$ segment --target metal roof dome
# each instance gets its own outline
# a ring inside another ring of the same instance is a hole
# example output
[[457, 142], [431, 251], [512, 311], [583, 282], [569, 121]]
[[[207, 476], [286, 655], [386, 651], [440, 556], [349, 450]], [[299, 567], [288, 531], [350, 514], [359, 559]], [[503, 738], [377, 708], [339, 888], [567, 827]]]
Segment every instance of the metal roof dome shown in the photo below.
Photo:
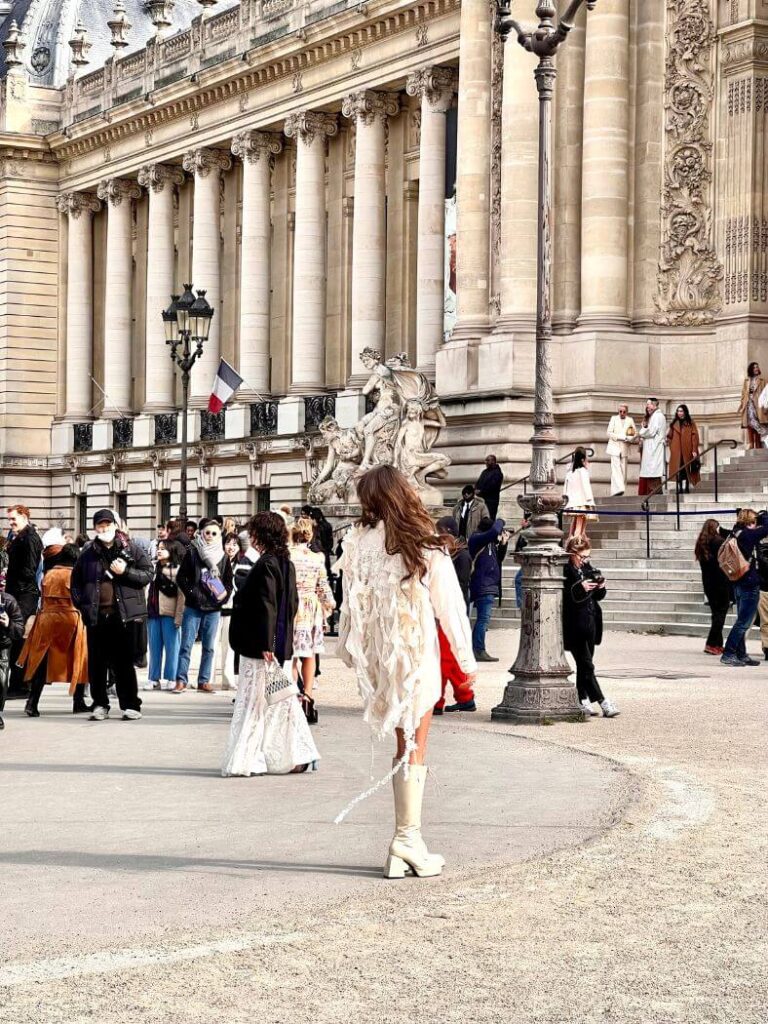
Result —
[[[24, 67], [32, 84], [57, 87], [64, 85], [70, 73], [71, 57], [69, 43], [79, 18], [88, 31], [88, 40], [93, 45], [88, 55], [89, 63], [86, 72], [102, 65], [114, 52], [110, 44], [111, 34], [106, 22], [113, 17], [115, 0], [0, 0], [0, 44], [5, 41], [13, 19], [17, 22], [25, 43], [23, 54]], [[129, 46], [121, 51], [121, 55], [142, 49], [155, 32], [147, 0], [122, 0], [132, 26], [127, 35]], [[186, 29], [203, 8], [196, 0], [177, 0], [167, 4], [172, 20], [171, 33]], [[215, 12], [237, 5], [240, 0], [219, 0]], [[5, 51], [0, 48], [0, 78], [6, 74]]]

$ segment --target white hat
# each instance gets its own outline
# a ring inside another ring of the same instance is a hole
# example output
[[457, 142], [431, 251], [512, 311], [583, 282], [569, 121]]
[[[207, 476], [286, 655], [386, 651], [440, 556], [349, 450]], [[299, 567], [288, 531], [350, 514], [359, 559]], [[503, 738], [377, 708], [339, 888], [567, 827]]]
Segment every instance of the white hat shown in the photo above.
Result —
[[65, 543], [65, 539], [61, 529], [53, 527], [46, 531], [42, 537], [42, 541], [43, 549], [53, 546], [63, 546]]

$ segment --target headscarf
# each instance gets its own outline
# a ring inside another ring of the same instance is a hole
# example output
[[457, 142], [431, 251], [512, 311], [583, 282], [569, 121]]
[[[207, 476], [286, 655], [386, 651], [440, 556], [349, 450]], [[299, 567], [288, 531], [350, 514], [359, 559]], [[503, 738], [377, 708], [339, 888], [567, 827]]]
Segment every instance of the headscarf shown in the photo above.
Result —
[[214, 542], [207, 542], [202, 533], [198, 533], [192, 541], [192, 545], [197, 552], [201, 560], [212, 575], [218, 577], [220, 574], [218, 566], [225, 554], [221, 538]]

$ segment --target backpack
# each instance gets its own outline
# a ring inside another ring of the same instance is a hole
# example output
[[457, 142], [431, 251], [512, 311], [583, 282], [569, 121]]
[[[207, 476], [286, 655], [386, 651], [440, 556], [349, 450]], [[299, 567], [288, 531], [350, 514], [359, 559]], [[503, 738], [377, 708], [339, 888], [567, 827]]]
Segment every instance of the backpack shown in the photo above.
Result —
[[746, 574], [750, 567], [750, 563], [744, 556], [738, 546], [737, 538], [731, 535], [721, 546], [718, 552], [717, 559], [720, 568], [730, 582], [736, 582]]

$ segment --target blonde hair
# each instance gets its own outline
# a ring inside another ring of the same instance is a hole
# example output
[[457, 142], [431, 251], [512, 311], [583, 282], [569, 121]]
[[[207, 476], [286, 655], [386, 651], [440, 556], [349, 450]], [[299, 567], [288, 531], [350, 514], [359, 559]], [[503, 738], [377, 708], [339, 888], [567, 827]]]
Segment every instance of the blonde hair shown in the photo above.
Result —
[[291, 531], [292, 542], [295, 544], [304, 543], [308, 543], [312, 540], [314, 532], [314, 525], [312, 520], [307, 517], [301, 517], [294, 522]]
[[757, 515], [753, 509], [747, 508], [742, 508], [739, 512], [737, 518], [737, 524], [743, 526], [747, 526], [755, 524], [757, 521]]
[[591, 544], [589, 540], [581, 535], [577, 537], [573, 537], [568, 540], [565, 547], [566, 552], [570, 554], [579, 554], [586, 550], [591, 550]]

